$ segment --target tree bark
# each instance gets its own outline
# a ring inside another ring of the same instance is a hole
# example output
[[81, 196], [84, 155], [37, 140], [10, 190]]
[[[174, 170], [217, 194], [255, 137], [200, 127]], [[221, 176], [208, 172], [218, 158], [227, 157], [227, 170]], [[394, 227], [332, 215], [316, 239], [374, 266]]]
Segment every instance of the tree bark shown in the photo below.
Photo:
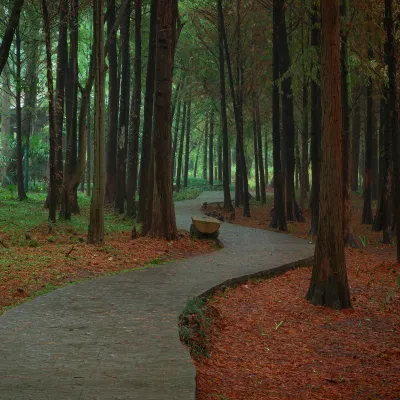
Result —
[[347, 18], [347, 0], [341, 0], [341, 13], [342, 19], [340, 56], [341, 72], [341, 90], [342, 112], [342, 168], [343, 212], [343, 236], [345, 246], [350, 246], [355, 247], [356, 244], [352, 228], [352, 210], [351, 187], [351, 175], [350, 152], [350, 121], [349, 98], [349, 79], [348, 56], [348, 45]]
[[400, 149], [398, 107], [397, 88], [396, 52], [394, 30], [393, 0], [385, 0], [385, 15], [386, 41], [386, 60], [388, 67], [389, 86], [388, 93], [388, 117], [387, 119], [392, 140], [393, 158], [393, 177], [394, 199], [394, 212], [396, 229], [397, 243], [397, 261], [400, 262]]
[[17, 130], [16, 134], [17, 138], [17, 181], [18, 199], [21, 201], [26, 200], [27, 198], [24, 185], [23, 166], [22, 134], [22, 118], [21, 99], [22, 87], [21, 64], [21, 42], [20, 31], [19, 26], [17, 26], [16, 33], [16, 110]]
[[130, 47], [129, 43], [130, 37], [130, 3], [129, 1], [121, 26], [122, 49], [121, 52], [122, 62], [121, 85], [119, 117], [119, 125], [117, 143], [117, 172], [118, 178], [116, 184], [115, 211], [120, 214], [123, 214], [125, 210], [126, 188], [126, 173], [127, 151], [128, 138], [129, 120], [129, 108], [130, 86]]
[[104, 31], [103, 27], [104, 23], [103, 0], [94, 0], [93, 8], [94, 18], [94, 47], [95, 69], [95, 85], [94, 108], [95, 112], [94, 121], [94, 173], [93, 192], [91, 204], [87, 242], [91, 244], [104, 243], [104, 207], [105, 185], [105, 139], [104, 135], [105, 113], [105, 72], [104, 35]]
[[[373, 83], [372, 78], [370, 78], [367, 90], [367, 126], [365, 140], [365, 168], [363, 188], [363, 194], [364, 200], [362, 218], [362, 224], [373, 224], [372, 205], [372, 156], [373, 134], [374, 127], [373, 120], [374, 116]], [[373, 56], [372, 47], [368, 51], [369, 60], [372, 60]]]
[[300, 191], [300, 206], [303, 210], [305, 204], [307, 192], [309, 185], [309, 151], [308, 147], [309, 133], [309, 110], [308, 101], [309, 103], [308, 94], [308, 82], [304, 82], [303, 87], [303, 128], [301, 134], [301, 168]]
[[[318, 85], [318, 83], [313, 80], [311, 82], [311, 152], [312, 174], [312, 183], [310, 204], [311, 210], [311, 226], [310, 235], [316, 236], [318, 231], [319, 215], [320, 191], [321, 137], [321, 116], [322, 112], [321, 107], [321, 91]], [[311, 44], [315, 49], [319, 57], [320, 37], [321, 33], [318, 27], [319, 19], [319, 13], [318, 8], [314, 3], [311, 19], [312, 26], [311, 35]]]
[[148, 59], [146, 81], [146, 90], [144, 102], [144, 113], [141, 156], [140, 165], [139, 188], [139, 221], [144, 222], [142, 229], [141, 234], [146, 235], [150, 226], [152, 217], [153, 185], [154, 174], [153, 172], [152, 141], [154, 100], [156, 48], [157, 32], [157, 12], [158, 0], [152, 0], [150, 11], [150, 28], [148, 52]]
[[323, 128], [322, 137], [322, 142], [320, 202], [320, 221], [315, 251], [315, 258], [310, 286], [306, 298], [315, 305], [321, 305], [336, 309], [349, 308], [351, 305], [345, 260], [343, 235], [342, 176], [342, 148], [341, 144], [342, 136], [341, 88], [340, 83], [340, 25], [339, 4], [330, 0], [321, 0], [322, 55], [321, 60], [322, 124]]
[[182, 122], [180, 139], [179, 144], [178, 161], [177, 165], [176, 184], [176, 192], [179, 193], [181, 185], [182, 164], [183, 158], [183, 152], [185, 135], [186, 125], [187, 106], [188, 102], [184, 101]]
[[287, 226], [285, 212], [282, 180], [281, 163], [280, 111], [280, 102], [279, 83], [278, 83], [280, 76], [280, 29], [283, 5], [282, 0], [273, 0], [273, 64], [272, 68], [273, 76], [272, 101], [273, 155], [273, 163], [274, 171], [273, 175], [274, 187], [274, 209], [272, 215], [270, 226], [281, 231], [287, 231]]
[[12, 8], [10, 16], [3, 38], [0, 48], [0, 76], [5, 66], [9, 55], [10, 48], [13, 41], [14, 35], [19, 23], [20, 15], [24, 2], [24, 0], [14, 0], [13, 8]]
[[134, 71], [135, 87], [132, 94], [130, 119], [131, 118], [129, 134], [128, 151], [128, 162], [127, 197], [127, 216], [136, 217], [136, 198], [138, 169], [138, 153], [139, 145], [140, 123], [141, 99], [141, 89], [142, 91], [141, 78], [142, 71], [141, 64], [141, 58], [142, 46], [141, 42], [142, 18], [142, 0], [135, 0], [135, 62]]
[[209, 182], [210, 186], [213, 186], [214, 182], [214, 145], [213, 147], [214, 141], [214, 112], [213, 107], [210, 112], [210, 117], [209, 115], [210, 123], [209, 146]]
[[190, 148], [191, 126], [191, 100], [190, 98], [187, 104], [187, 123], [186, 136], [186, 140], [185, 145], [186, 143], [185, 153], [184, 174], [184, 185], [185, 189], [188, 185], [189, 165]]
[[[105, 202], [107, 206], [114, 206], [116, 193], [116, 184], [117, 178], [116, 174], [117, 160], [116, 162], [117, 152], [118, 122], [118, 98], [119, 88], [118, 69], [117, 46], [116, 37], [113, 37], [108, 46], [108, 73], [109, 77], [108, 82], [108, 124], [107, 147], [106, 185], [105, 192]], [[107, 19], [107, 31], [109, 36], [115, 23], [116, 15], [116, 4], [115, 0], [108, 0]]]
[[255, 115], [256, 121], [258, 153], [258, 164], [260, 179], [260, 195], [261, 193], [260, 199], [262, 204], [266, 204], [266, 183], [264, 169], [263, 155], [262, 144], [262, 132], [259, 101], [259, 98], [256, 92], [255, 97]]
[[172, 178], [171, 172], [172, 162], [172, 143], [171, 120], [172, 80], [172, 73], [174, 49], [175, 43], [173, 43], [173, 27], [176, 22], [173, 15], [173, 0], [165, 0], [160, 2], [157, 12], [157, 29], [156, 82], [154, 116], [155, 129], [154, 130], [154, 159], [155, 185], [153, 207], [153, 215], [152, 226], [150, 231], [152, 236], [164, 238], [168, 240], [174, 240], [177, 235], [175, 213], [173, 201]]
[[255, 93], [253, 93], [253, 108], [252, 112], [253, 122], [253, 144], [254, 148], [255, 164], [255, 177], [256, 197], [256, 201], [260, 201], [261, 198], [260, 193], [260, 184], [259, 169], [258, 150], [257, 129], [257, 124], [255, 108]]
[[208, 174], [207, 175], [208, 159], [208, 124], [209, 122], [207, 117], [206, 116], [205, 123], [204, 141], [203, 154], [203, 179], [206, 180], [207, 180]]
[[92, 149], [91, 128], [91, 112], [90, 99], [89, 101], [87, 117], [87, 156], [86, 177], [86, 196], [90, 198], [91, 192], [91, 175], [92, 153]]
[[352, 157], [351, 164], [352, 186], [352, 191], [358, 191], [359, 187], [359, 183], [358, 174], [359, 170], [360, 148], [361, 122], [361, 112], [359, 94], [360, 89], [356, 88], [353, 92], [353, 104], [352, 133]]
[[52, 64], [50, 20], [46, 0], [42, 0], [41, 3], [43, 15], [46, 49], [47, 84], [48, 88], [49, 118], [49, 164], [50, 168], [49, 191], [49, 215], [48, 220], [53, 223], [56, 223], [57, 199], [57, 129], [55, 115], [55, 103], [54, 94], [53, 77]]

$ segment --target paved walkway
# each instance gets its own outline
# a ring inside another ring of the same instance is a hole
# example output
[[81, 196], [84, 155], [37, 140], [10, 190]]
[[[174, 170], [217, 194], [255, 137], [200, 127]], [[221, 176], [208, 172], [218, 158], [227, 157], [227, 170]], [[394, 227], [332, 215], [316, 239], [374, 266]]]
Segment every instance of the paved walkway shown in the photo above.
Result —
[[[7, 400], [101, 400], [193, 400], [195, 396], [195, 370], [188, 352], [180, 343], [177, 330], [177, 318], [183, 309], [188, 298], [198, 295], [228, 279], [268, 269], [303, 258], [309, 257], [312, 253], [312, 246], [301, 240], [289, 236], [227, 224], [223, 224], [220, 234], [226, 248], [215, 253], [148, 269], [98, 279], [60, 289], [10, 310], [0, 317], [0, 400]], [[205, 201], [216, 201], [221, 199], [221, 193], [205, 192], [198, 199], [178, 203], [176, 207], [177, 221], [180, 228], [189, 228], [191, 215], [199, 214], [199, 207]]]

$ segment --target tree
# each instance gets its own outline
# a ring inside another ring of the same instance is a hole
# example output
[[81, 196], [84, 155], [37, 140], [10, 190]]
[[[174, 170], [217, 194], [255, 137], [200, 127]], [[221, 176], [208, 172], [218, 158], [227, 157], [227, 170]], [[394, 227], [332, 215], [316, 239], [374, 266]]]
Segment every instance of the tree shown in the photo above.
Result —
[[134, 78], [135, 87], [132, 93], [130, 119], [130, 125], [128, 145], [127, 198], [127, 214], [132, 217], [136, 217], [136, 195], [137, 187], [138, 165], [139, 132], [140, 128], [141, 91], [142, 90], [141, 77], [142, 70], [141, 65], [142, 60], [141, 56], [142, 48], [142, 37], [141, 33], [142, 27], [142, 4], [141, 0], [135, 0], [135, 55]]
[[189, 97], [189, 100], [187, 104], [187, 123], [185, 149], [185, 153], [184, 174], [184, 187], [186, 188], [188, 185], [189, 163], [190, 148], [191, 128], [191, 100]]
[[398, 109], [397, 86], [396, 55], [394, 28], [393, 0], [385, 0], [385, 17], [386, 39], [386, 58], [388, 69], [389, 84], [388, 93], [388, 123], [391, 134], [393, 153], [393, 175], [394, 197], [394, 208], [397, 242], [397, 261], [400, 261], [400, 147]]
[[11, 13], [10, 18], [7, 25], [0, 48], [0, 76], [5, 66], [9, 55], [10, 48], [13, 41], [14, 35], [19, 23], [20, 14], [24, 4], [24, 0], [15, 0], [13, 6]]
[[330, 0], [321, 0], [321, 20], [322, 42], [321, 67], [322, 119], [322, 146], [319, 226], [315, 252], [315, 257], [310, 286], [306, 298], [315, 305], [321, 305], [336, 309], [347, 308], [351, 307], [345, 260], [343, 234], [342, 148], [341, 144], [342, 134], [341, 88], [340, 75], [340, 23], [339, 4]]
[[173, 200], [172, 176], [170, 172], [172, 164], [172, 140], [171, 123], [172, 101], [172, 75], [173, 57], [175, 44], [173, 42], [173, 27], [176, 22], [173, 17], [173, 0], [164, 0], [159, 2], [157, 13], [157, 39], [156, 62], [156, 79], [154, 117], [154, 139], [153, 143], [154, 147], [154, 191], [152, 221], [150, 232], [151, 236], [161, 237], [171, 241], [176, 238], [177, 232], [174, 205]]
[[95, 77], [94, 116], [94, 167], [93, 190], [91, 203], [89, 224], [87, 241], [91, 244], [103, 243], [104, 239], [104, 206], [105, 184], [105, 158], [104, 154], [105, 140], [104, 136], [105, 110], [105, 62], [104, 39], [104, 31], [103, 27], [104, 23], [103, 0], [94, 0], [93, 9], [94, 31], [94, 55]]
[[280, 125], [280, 96], [278, 82], [280, 75], [280, 42], [279, 40], [282, 11], [283, 4], [282, 0], [273, 0], [273, 7], [273, 75], [272, 104], [273, 144], [273, 162], [274, 172], [273, 176], [274, 184], [274, 208], [271, 221], [270, 226], [281, 231], [287, 231], [287, 226], [284, 206], [284, 202], [281, 167], [281, 148]]

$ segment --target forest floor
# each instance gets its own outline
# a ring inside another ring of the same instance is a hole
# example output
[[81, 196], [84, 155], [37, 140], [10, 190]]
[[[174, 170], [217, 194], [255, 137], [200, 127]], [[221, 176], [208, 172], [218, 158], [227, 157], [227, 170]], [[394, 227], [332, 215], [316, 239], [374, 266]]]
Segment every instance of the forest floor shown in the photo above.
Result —
[[106, 233], [104, 245], [98, 246], [87, 245], [86, 240], [90, 203], [86, 196], [78, 196], [82, 213], [73, 216], [71, 221], [60, 222], [51, 226], [46, 222], [48, 212], [43, 207], [45, 194], [29, 194], [29, 200], [21, 202], [13, 198], [11, 194], [5, 191], [0, 191], [0, 314], [8, 308], [32, 298], [68, 284], [109, 274], [117, 273], [151, 265], [164, 263], [216, 250], [215, 242], [195, 240], [182, 231], [178, 240], [172, 242], [146, 237], [131, 240], [131, 233], [134, 223], [132, 219], [116, 215], [110, 212], [105, 214], [105, 225]]
[[[361, 225], [362, 199], [360, 195], [353, 194], [353, 226], [358, 245], [357, 249], [346, 249], [346, 258], [353, 309], [340, 312], [310, 305], [305, 299], [311, 276], [311, 267], [295, 270], [273, 279], [248, 283], [215, 295], [208, 303], [206, 311], [211, 321], [205, 329], [208, 357], [202, 356], [196, 360], [198, 400], [214, 399], [227, 400], [300, 399], [400, 399], [400, 372], [398, 366], [400, 362], [400, 264], [396, 263], [394, 247], [381, 245], [381, 233], [371, 232], [371, 226]], [[268, 229], [272, 200], [270, 195], [267, 205], [262, 206], [252, 202], [252, 217], [248, 219], [242, 218], [242, 209], [237, 209], [234, 223], [261, 229]], [[307, 209], [304, 214], [307, 223], [289, 223], [288, 233], [309, 240], [315, 240], [308, 235], [310, 215]], [[208, 205], [207, 210], [222, 213], [219, 207]]]

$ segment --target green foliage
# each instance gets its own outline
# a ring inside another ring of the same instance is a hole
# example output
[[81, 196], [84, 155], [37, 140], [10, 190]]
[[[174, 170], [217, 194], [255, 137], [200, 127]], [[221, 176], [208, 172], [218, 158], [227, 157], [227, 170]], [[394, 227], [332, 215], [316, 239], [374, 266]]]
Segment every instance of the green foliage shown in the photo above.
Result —
[[210, 325], [212, 321], [205, 312], [205, 299], [196, 297], [189, 299], [182, 313], [179, 318], [179, 331], [180, 339], [188, 346], [191, 353], [195, 358], [199, 358], [201, 356], [208, 356], [207, 345], [206, 327]]

